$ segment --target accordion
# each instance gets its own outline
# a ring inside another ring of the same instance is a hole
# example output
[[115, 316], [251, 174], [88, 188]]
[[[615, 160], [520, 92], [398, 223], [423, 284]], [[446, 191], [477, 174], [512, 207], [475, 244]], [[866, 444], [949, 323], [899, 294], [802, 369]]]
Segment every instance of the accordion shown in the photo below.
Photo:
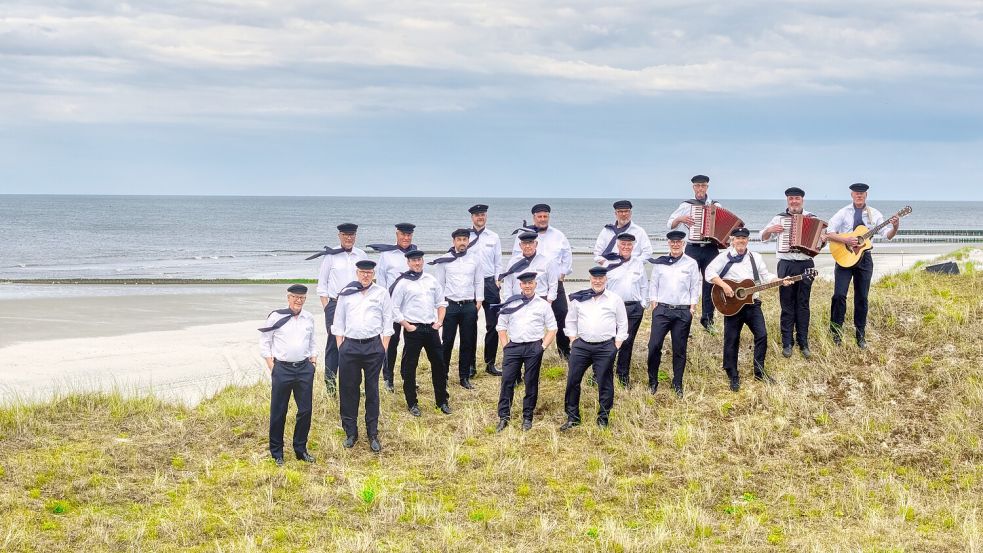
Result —
[[788, 253], [792, 252], [803, 253], [813, 257], [817, 256], [823, 245], [822, 235], [828, 224], [819, 218], [797, 214], [781, 216], [782, 230], [777, 239], [778, 243], [777, 252], [782, 253]]
[[692, 241], [709, 241], [713, 243], [719, 248], [729, 247], [730, 233], [736, 227], [743, 226], [744, 222], [733, 213], [715, 204], [703, 205], [693, 204], [690, 214], [695, 223], [690, 227], [688, 239]]

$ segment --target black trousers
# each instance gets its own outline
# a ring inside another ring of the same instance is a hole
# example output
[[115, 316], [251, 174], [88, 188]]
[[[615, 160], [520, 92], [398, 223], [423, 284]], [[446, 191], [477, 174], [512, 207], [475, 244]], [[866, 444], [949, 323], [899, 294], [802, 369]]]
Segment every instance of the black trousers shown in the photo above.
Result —
[[650, 386], [658, 387], [658, 376], [662, 355], [662, 349], [666, 335], [670, 335], [672, 351], [673, 377], [672, 385], [677, 388], [682, 386], [685, 367], [687, 359], [687, 345], [693, 317], [688, 308], [670, 308], [663, 305], [657, 305], [652, 312], [652, 326], [648, 346], [647, 366], [648, 370], [648, 382]]
[[365, 426], [369, 437], [378, 436], [379, 403], [379, 371], [386, 357], [381, 338], [377, 337], [366, 342], [346, 338], [339, 349], [339, 401], [342, 426], [347, 436], [358, 436], [357, 418], [359, 407], [361, 385], [364, 371], [365, 391]]
[[435, 403], [438, 407], [448, 401], [447, 383], [448, 375], [448, 369], [444, 359], [438, 332], [429, 323], [412, 323], [418, 328], [413, 332], [404, 332], [404, 343], [401, 361], [401, 373], [404, 394], [408, 407], [418, 404], [416, 378], [418, 365], [421, 349], [425, 350], [431, 367], [431, 377], [434, 390]]
[[565, 322], [568, 310], [568, 301], [565, 292], [564, 284], [561, 280], [557, 286], [557, 296], [551, 305], [552, 310], [558, 324], [558, 328], [556, 336], [556, 345], [561, 357], [568, 358], [571, 351], [571, 346], [569, 338], [565, 335], [564, 330]]
[[854, 323], [857, 341], [864, 339], [868, 310], [868, 296], [873, 273], [873, 262], [871, 253], [867, 250], [853, 267], [845, 268], [835, 264], [834, 271], [834, 292], [831, 304], [831, 312], [830, 331], [837, 336], [841, 335], [846, 312], [846, 300], [852, 278], [854, 282]]
[[[781, 310], [780, 324], [783, 347], [789, 347], [797, 343], [800, 348], [809, 348], [810, 301], [811, 289], [813, 283], [812, 279], [804, 279], [789, 286], [783, 286], [779, 288], [779, 295]], [[777, 275], [781, 278], [800, 275], [807, 269], [814, 268], [815, 264], [812, 259], [806, 260], [778, 260]]]
[[525, 370], [524, 378], [525, 392], [523, 400], [523, 420], [532, 420], [538, 399], [539, 374], [544, 351], [540, 340], [526, 343], [515, 343], [509, 342], [503, 349], [502, 377], [498, 407], [498, 415], [500, 419], [510, 419], [511, 407], [514, 395], [514, 391], [524, 364]]
[[449, 365], [457, 333], [460, 329], [461, 340], [458, 359], [459, 377], [464, 380], [470, 377], [470, 368], [475, 365], [477, 334], [477, 307], [475, 302], [460, 304], [449, 300], [442, 326], [443, 357]]
[[[711, 244], [701, 245], [687, 243], [685, 250], [685, 254], [693, 258], [698, 264], [701, 276], [705, 277], [705, 271], [707, 267], [717, 256], [719, 252], [715, 245]], [[704, 277], [702, 285], [702, 308], [700, 322], [703, 326], [707, 326], [713, 323], [714, 315], [714, 308], [711, 297], [712, 283], [707, 283]]]
[[745, 324], [750, 330], [754, 338], [754, 373], [757, 377], [763, 373], [765, 358], [767, 350], [767, 333], [764, 316], [758, 301], [742, 308], [736, 315], [724, 317], [724, 342], [723, 367], [729, 377], [734, 378], [738, 376], [738, 357], [741, 332]]
[[597, 343], [589, 343], [578, 338], [571, 346], [571, 350], [568, 362], [568, 374], [565, 395], [565, 411], [569, 421], [581, 422], [579, 405], [581, 393], [581, 384], [586, 370], [593, 365], [599, 396], [599, 410], [597, 416], [597, 422], [607, 423], [610, 412], [613, 406], [614, 394], [614, 380], [613, 367], [617, 350], [613, 339]]
[[295, 368], [275, 360], [271, 378], [272, 382], [269, 433], [269, 446], [272, 457], [283, 458], [284, 429], [291, 393], [297, 406], [297, 413], [293, 436], [293, 448], [296, 454], [301, 454], [307, 451], [307, 443], [311, 422], [313, 386], [315, 367], [309, 361], [303, 366]]
[[634, 342], [644, 316], [644, 308], [640, 302], [626, 302], [625, 305], [628, 321], [629, 333], [627, 338], [622, 344], [618, 351], [616, 363], [616, 372], [619, 378], [625, 382], [629, 382], [629, 376]]
[[484, 280], [484, 295], [482, 307], [485, 320], [484, 353], [484, 362], [487, 364], [494, 364], [496, 360], [498, 345], [498, 334], [496, 327], [498, 320], [498, 312], [491, 309], [491, 305], [501, 303], [500, 290], [497, 284], [495, 277], [486, 277]]
[[393, 324], [394, 333], [390, 338], [389, 346], [383, 359], [382, 368], [382, 375], [383, 379], [389, 382], [393, 382], [394, 376], [394, 371], [397, 355], [397, 351], [400, 341], [400, 335], [403, 327], [397, 323]]
[[337, 299], [329, 299], [328, 303], [324, 307], [324, 312], [327, 331], [327, 340], [325, 352], [325, 380], [335, 380], [338, 368], [338, 351], [337, 342], [331, 330], [332, 325], [337, 304]]

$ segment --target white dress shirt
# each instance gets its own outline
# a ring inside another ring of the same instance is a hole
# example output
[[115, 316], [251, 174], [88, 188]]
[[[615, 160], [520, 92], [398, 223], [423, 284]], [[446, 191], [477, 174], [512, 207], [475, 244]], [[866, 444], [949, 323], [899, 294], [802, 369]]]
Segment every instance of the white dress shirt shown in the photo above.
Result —
[[[687, 233], [687, 241], [691, 243], [701, 243], [708, 242], [708, 240], [700, 241], [693, 241], [688, 239], [689, 226], [684, 223], [681, 223], [674, 228], [672, 225], [672, 221], [681, 216], [691, 214], [692, 205], [684, 200], [669, 217], [667, 221], [667, 228], [671, 230], [680, 230]], [[718, 201], [712, 200], [707, 195], [705, 202], [706, 206], [712, 203], [715, 204], [720, 205]]]
[[[851, 204], [839, 209], [829, 221], [826, 233], [841, 234], [854, 231], [854, 206]], [[865, 226], [870, 229], [880, 224], [884, 221], [884, 217], [881, 212], [873, 208], [867, 206], [863, 209], [862, 218]], [[882, 237], [887, 238], [892, 226], [888, 224], [878, 232]]]
[[392, 295], [393, 311], [393, 317], [395, 324], [404, 321], [412, 323], [422, 323], [431, 324], [437, 320], [437, 308], [447, 306], [442, 288], [436, 278], [429, 274], [422, 274], [420, 278], [415, 281], [404, 278], [397, 283]]
[[557, 330], [558, 326], [550, 304], [538, 296], [532, 299], [529, 303], [514, 313], [499, 315], [498, 322], [496, 326], [497, 331], [506, 330], [510, 342], [523, 343], [545, 339], [545, 332]]
[[629, 334], [626, 310], [622, 298], [609, 290], [605, 290], [602, 294], [586, 301], [569, 301], [564, 333], [568, 336], [574, 336], [587, 342], [601, 342], [613, 338], [617, 341], [624, 341]]
[[[764, 238], [764, 233], [767, 228], [775, 225], [779, 225], [782, 223], [781, 219], [786, 216], [781, 214], [773, 217], [766, 227], [759, 232], [759, 238], [762, 242], [766, 242], [770, 240], [775, 240], [776, 244], [776, 258], [782, 260], [789, 260], [800, 261], [812, 259], [812, 257], [804, 253], [796, 251], [788, 252], [778, 252], [778, 237], [781, 233], [781, 231], [771, 234], [767, 241]], [[809, 216], [814, 216], [811, 212], [803, 210], [802, 215]]]
[[[496, 278], [501, 269], [502, 255], [502, 247], [499, 235], [485, 227], [478, 239], [477, 243], [469, 249], [469, 254], [475, 254], [479, 262], [479, 273], [483, 279], [489, 277]], [[476, 233], [472, 231], [468, 240], [475, 240]]]
[[[549, 226], [545, 232], [538, 232], [538, 240], [537, 253], [555, 261], [560, 276], [572, 273], [572, 250], [569, 242], [564, 234], [553, 226]], [[521, 256], [521, 252], [520, 241], [517, 233], [514, 243], [512, 252], [514, 256]], [[507, 270], [509, 265], [506, 265], [503, 269]]]
[[325, 255], [320, 267], [317, 288], [317, 295], [323, 297], [337, 298], [339, 291], [345, 286], [356, 279], [356, 270], [355, 263], [360, 260], [367, 259], [367, 255], [363, 250], [353, 247], [351, 252], [343, 252], [331, 255]]
[[431, 272], [443, 289], [445, 297], [455, 301], [474, 300], [482, 300], [484, 296], [484, 290], [483, 277], [480, 271], [480, 262], [477, 252], [473, 253], [470, 249], [468, 253], [448, 263], [438, 263], [432, 266]]
[[399, 275], [409, 269], [405, 256], [405, 252], [396, 248], [395, 250], [380, 252], [376, 269], [376, 282], [386, 290], [389, 288]]
[[[645, 303], [648, 290], [648, 282], [644, 262], [641, 258], [633, 256], [623, 264], [608, 270], [606, 288], [620, 296], [625, 302], [634, 301]], [[616, 264], [620, 262], [615, 260], [610, 264]]]
[[663, 303], [671, 305], [693, 305], [697, 303], [702, 292], [702, 278], [697, 261], [683, 253], [680, 259], [671, 265], [654, 264], [649, 280], [648, 301], [655, 303]]
[[[525, 272], [537, 272], [536, 280], [537, 284], [536, 295], [542, 297], [551, 302], [557, 298], [557, 286], [559, 275], [559, 271], [555, 262], [537, 252], [529, 266], [506, 277], [502, 282], [500, 293], [502, 300], [522, 292], [516, 276]], [[512, 257], [504, 267], [505, 272], [524, 257], [520, 254]]]
[[[759, 284], [767, 283], [778, 280], [777, 276], [769, 272], [763, 258], [751, 251], [747, 251], [742, 262], [734, 264], [722, 278], [734, 281], [739, 281], [747, 279], [754, 280], [754, 274], [751, 262], [756, 263], [760, 280]], [[705, 273], [706, 282], [711, 282], [714, 277], [720, 276], [720, 272], [728, 262], [728, 254], [735, 257], [737, 253], [733, 247], [729, 247], [714, 259], [707, 267]], [[754, 298], [758, 299], [760, 293], [755, 293]]]
[[378, 284], [373, 284], [364, 291], [339, 297], [336, 311], [332, 328], [332, 335], [358, 339], [365, 339], [379, 335], [390, 336], [394, 333], [393, 324], [393, 313], [392, 302], [387, 290]]
[[[641, 227], [632, 221], [625, 232], [633, 235], [636, 239], [635, 246], [632, 252], [632, 257], [638, 257], [644, 260], [652, 254], [653, 248], [650, 240], [645, 230]], [[608, 260], [602, 257], [603, 251], [608, 244], [615, 235], [614, 231], [606, 227], [603, 227], [595, 243], [593, 251], [594, 255], [594, 261], [603, 266], [608, 265]], [[611, 252], [618, 253], [617, 241], [615, 241]]]
[[[316, 356], [319, 350], [316, 345], [314, 317], [307, 311], [301, 310], [299, 315], [291, 317], [289, 321], [276, 330], [261, 333], [259, 343], [262, 357], [267, 358], [271, 357], [286, 362], [298, 362]], [[265, 327], [272, 326], [286, 315], [274, 312], [267, 317]]]

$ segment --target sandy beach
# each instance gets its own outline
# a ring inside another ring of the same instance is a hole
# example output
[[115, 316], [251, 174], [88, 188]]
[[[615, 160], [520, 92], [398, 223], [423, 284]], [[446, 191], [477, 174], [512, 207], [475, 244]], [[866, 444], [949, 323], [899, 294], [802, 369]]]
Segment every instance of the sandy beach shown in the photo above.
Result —
[[[5, 361], [0, 367], [0, 403], [41, 400], [62, 393], [115, 389], [125, 394], [153, 394], [163, 399], [193, 405], [228, 385], [253, 383], [269, 379], [264, 364], [258, 354], [256, 329], [270, 310], [281, 307], [285, 300], [284, 285], [167, 285], [135, 287], [121, 290], [119, 286], [18, 284], [0, 287], [0, 355]], [[932, 259], [958, 248], [945, 243], [878, 248], [875, 259], [875, 278], [911, 267], [918, 262]], [[573, 279], [567, 284], [567, 293], [584, 287], [586, 271], [593, 263], [589, 255], [576, 255]], [[833, 259], [826, 252], [815, 259], [822, 278], [832, 278]], [[318, 299], [312, 294], [306, 308], [321, 319]], [[765, 253], [767, 264], [774, 269], [774, 253]], [[325, 335], [323, 324], [319, 327], [318, 342], [324, 345]], [[815, 297], [813, 305], [821, 305], [829, 299]], [[479, 335], [483, 332], [483, 322], [479, 322]]]

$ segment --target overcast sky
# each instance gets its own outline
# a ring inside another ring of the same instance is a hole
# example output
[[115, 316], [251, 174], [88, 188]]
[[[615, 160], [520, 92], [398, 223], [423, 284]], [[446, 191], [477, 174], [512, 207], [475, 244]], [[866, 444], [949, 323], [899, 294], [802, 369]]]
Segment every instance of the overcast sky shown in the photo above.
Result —
[[803, 1], [582, 1], [500, 0], [491, 2], [146, 0], [133, 4], [93, 0], [4, 0], [0, 12], [0, 193], [198, 194], [651, 197], [686, 196], [692, 174], [708, 173], [716, 197], [778, 198], [786, 186], [801, 185], [812, 198], [846, 198], [849, 183], [867, 181], [879, 198], [983, 200], [983, 0]]

